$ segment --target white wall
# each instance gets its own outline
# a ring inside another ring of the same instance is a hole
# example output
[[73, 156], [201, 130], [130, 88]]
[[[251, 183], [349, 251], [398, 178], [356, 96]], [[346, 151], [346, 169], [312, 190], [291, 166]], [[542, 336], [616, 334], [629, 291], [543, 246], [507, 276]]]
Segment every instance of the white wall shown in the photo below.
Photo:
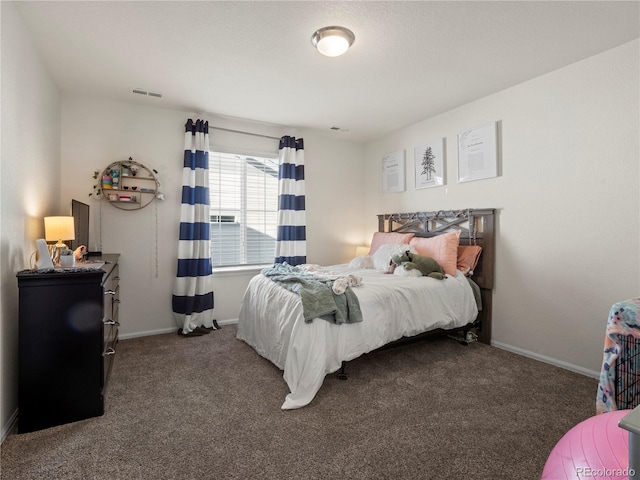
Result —
[[[367, 176], [366, 215], [370, 230], [376, 229], [375, 214], [425, 210], [497, 207], [496, 284], [494, 292], [493, 339], [497, 345], [545, 359], [594, 375], [599, 371], [608, 312], [611, 304], [640, 294], [639, 221], [640, 216], [639, 127], [639, 41], [635, 41], [390, 134], [366, 147]], [[457, 132], [495, 121], [500, 123], [501, 177], [457, 184]], [[432, 138], [446, 137], [447, 186], [438, 188], [415, 190], [413, 178], [413, 148]], [[383, 155], [405, 148], [407, 156], [407, 191], [397, 194], [382, 194], [379, 166]]]
[[35, 250], [35, 239], [43, 237], [43, 217], [58, 213], [60, 152], [60, 95], [36, 52], [20, 18], [12, 3], [0, 2], [2, 75], [1, 100], [0, 226], [0, 350], [1, 366], [0, 421], [3, 439], [15, 417], [18, 404], [17, 380], [18, 370], [18, 295], [16, 272], [29, 267], [30, 256]]
[[[334, 140], [319, 132], [294, 130], [243, 120], [201, 115], [156, 107], [85, 98], [65, 98], [62, 109], [62, 156], [63, 170], [61, 204], [67, 209], [72, 198], [87, 202], [91, 207], [91, 224], [90, 249], [121, 253], [121, 334], [126, 337], [177, 330], [171, 308], [171, 294], [176, 267], [183, 150], [184, 146], [184, 124], [188, 118], [208, 118], [211, 125], [279, 137], [288, 134], [304, 138], [308, 226], [308, 261], [312, 263], [339, 263], [351, 259], [361, 231], [364, 187], [362, 180], [363, 146], [348, 141]], [[87, 194], [92, 190], [94, 170], [102, 170], [111, 162], [130, 157], [157, 170], [165, 200], [136, 211], [121, 211], [105, 202], [90, 200]], [[214, 275], [215, 301], [215, 317], [222, 322], [237, 319], [241, 298], [254, 270], [242, 273], [219, 273]], [[216, 130], [210, 130], [211, 146], [251, 153], [277, 152], [278, 141]], [[348, 220], [354, 221], [349, 225], [342, 225]]]
[[302, 130], [299, 135], [305, 139], [305, 174], [307, 221], [307, 262], [325, 265], [330, 265], [349, 262], [355, 255], [355, 247], [369, 240], [363, 233], [366, 224], [364, 198], [365, 191], [364, 168], [364, 146], [358, 143], [336, 139], [331, 134], [310, 130]]

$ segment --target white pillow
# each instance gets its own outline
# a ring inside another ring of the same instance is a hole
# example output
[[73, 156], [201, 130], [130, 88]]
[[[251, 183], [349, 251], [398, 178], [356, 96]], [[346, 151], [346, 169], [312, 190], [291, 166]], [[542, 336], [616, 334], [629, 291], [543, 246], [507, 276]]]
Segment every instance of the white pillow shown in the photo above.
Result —
[[373, 257], [368, 255], [364, 256], [354, 257], [349, 264], [349, 268], [364, 269], [374, 269], [373, 262]]
[[413, 246], [406, 244], [385, 244], [380, 246], [376, 252], [372, 255], [373, 261], [373, 267], [378, 271], [386, 273], [391, 273], [393, 270], [391, 259], [393, 255], [401, 254], [408, 250], [413, 253], [417, 253]]

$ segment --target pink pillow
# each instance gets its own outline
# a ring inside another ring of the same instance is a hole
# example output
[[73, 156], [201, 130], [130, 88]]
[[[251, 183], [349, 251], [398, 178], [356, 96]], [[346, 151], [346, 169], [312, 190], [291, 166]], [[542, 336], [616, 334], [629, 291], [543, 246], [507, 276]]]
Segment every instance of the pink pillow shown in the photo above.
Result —
[[374, 232], [369, 253], [369, 255], [373, 255], [378, 249], [381, 245], [388, 244], [409, 244], [412, 238], [416, 235], [412, 233], [383, 232]]
[[410, 244], [415, 247], [418, 254], [431, 257], [437, 261], [447, 274], [455, 276], [457, 268], [457, 259], [460, 231], [453, 232], [428, 238], [416, 237], [410, 240]]
[[479, 246], [469, 245], [463, 245], [458, 247], [457, 268], [459, 270], [466, 275], [472, 275], [475, 268], [478, 262], [482, 249], [483, 248]]

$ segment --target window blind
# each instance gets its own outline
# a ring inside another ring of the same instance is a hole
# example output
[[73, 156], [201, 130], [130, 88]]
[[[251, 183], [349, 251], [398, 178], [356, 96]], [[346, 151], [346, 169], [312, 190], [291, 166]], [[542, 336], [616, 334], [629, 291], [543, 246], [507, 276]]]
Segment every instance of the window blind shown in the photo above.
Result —
[[213, 266], [230, 266], [274, 263], [275, 247], [277, 232], [278, 185], [278, 159], [219, 152], [209, 152], [209, 170], [211, 221], [211, 253]]

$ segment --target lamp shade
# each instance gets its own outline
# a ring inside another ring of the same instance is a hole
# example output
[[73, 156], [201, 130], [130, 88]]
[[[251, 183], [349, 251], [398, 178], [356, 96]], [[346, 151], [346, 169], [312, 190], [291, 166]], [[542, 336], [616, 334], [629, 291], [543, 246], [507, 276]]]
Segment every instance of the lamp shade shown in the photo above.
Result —
[[46, 242], [47, 241], [75, 240], [74, 218], [71, 216], [53, 216], [53, 217], [44, 217], [45, 235]]

